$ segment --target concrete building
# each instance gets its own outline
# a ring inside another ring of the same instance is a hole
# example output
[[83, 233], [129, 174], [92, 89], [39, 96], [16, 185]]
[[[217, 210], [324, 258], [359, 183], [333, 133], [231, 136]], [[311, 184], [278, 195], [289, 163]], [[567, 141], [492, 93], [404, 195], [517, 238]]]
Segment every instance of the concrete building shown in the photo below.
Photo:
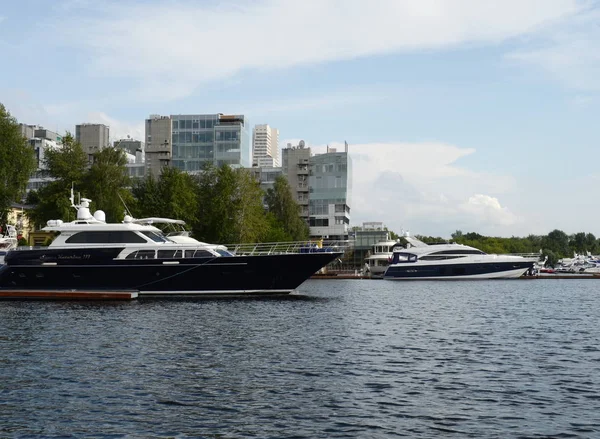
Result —
[[276, 178], [283, 175], [283, 169], [280, 167], [251, 167], [250, 170], [255, 179], [259, 182], [261, 189], [265, 192], [270, 189], [273, 189]]
[[349, 230], [352, 181], [351, 166], [351, 160], [348, 154], [348, 147], [346, 143], [345, 152], [338, 152], [334, 149], [328, 147], [326, 154], [319, 154], [310, 158], [310, 173], [309, 182], [310, 192], [309, 211], [310, 215], [309, 222], [311, 237], [321, 237], [332, 240], [347, 240]]
[[30, 125], [20, 124], [21, 132], [27, 139], [34, 151], [36, 160], [36, 170], [30, 177], [25, 191], [38, 190], [45, 186], [50, 182], [56, 179], [49, 177], [46, 166], [45, 159], [46, 150], [60, 148], [62, 145], [62, 136], [52, 131], [36, 125]]
[[305, 147], [305, 143], [302, 139], [298, 145], [294, 147], [290, 144], [286, 148], [282, 149], [282, 166], [283, 174], [288, 180], [289, 185], [295, 200], [300, 206], [300, 215], [309, 225], [309, 165], [311, 152], [309, 147]]
[[279, 131], [276, 129], [271, 127], [267, 124], [262, 124], [260, 125], [256, 125], [253, 130], [252, 147], [252, 166], [265, 167], [280, 167], [279, 152]]
[[101, 150], [110, 145], [109, 136], [109, 126], [102, 124], [93, 124], [86, 123], [82, 124], [76, 125], [75, 132], [75, 140], [80, 143], [85, 153], [87, 154], [91, 163], [93, 154]]
[[34, 134], [36, 129], [39, 128], [37, 125], [29, 125], [21, 123], [19, 123], [19, 128], [22, 135], [28, 140], [35, 137]]
[[151, 115], [145, 122], [145, 161], [146, 175], [151, 175], [156, 178], [160, 175], [164, 167], [171, 166], [172, 154], [172, 121], [170, 116]]
[[190, 115], [172, 115], [172, 166], [187, 172], [197, 172], [201, 170], [208, 161], [216, 166], [227, 164], [233, 167], [250, 167], [251, 162], [250, 139], [246, 120], [244, 115], [226, 115], [220, 114]]

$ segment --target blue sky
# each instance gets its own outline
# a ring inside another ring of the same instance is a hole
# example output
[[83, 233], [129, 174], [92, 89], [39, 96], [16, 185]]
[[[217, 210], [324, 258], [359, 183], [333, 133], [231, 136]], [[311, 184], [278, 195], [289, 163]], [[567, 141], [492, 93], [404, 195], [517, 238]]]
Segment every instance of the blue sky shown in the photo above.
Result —
[[0, 99], [20, 122], [73, 131], [76, 123], [99, 122], [110, 124], [112, 137], [143, 136], [143, 121], [149, 114], [244, 113], [253, 123], [268, 123], [280, 130], [281, 144], [302, 139], [316, 151], [348, 141], [354, 164], [352, 220], [356, 226], [363, 221], [384, 221], [391, 229], [446, 236], [457, 229], [504, 236], [546, 233], [556, 227], [568, 232], [587, 231], [600, 236], [599, 209], [595, 194], [600, 178], [597, 161], [600, 72], [600, 5], [589, 0], [413, 0], [229, 1], [117, 1], [59, 0], [8, 2], [0, 11], [0, 48], [4, 60], [0, 73]]

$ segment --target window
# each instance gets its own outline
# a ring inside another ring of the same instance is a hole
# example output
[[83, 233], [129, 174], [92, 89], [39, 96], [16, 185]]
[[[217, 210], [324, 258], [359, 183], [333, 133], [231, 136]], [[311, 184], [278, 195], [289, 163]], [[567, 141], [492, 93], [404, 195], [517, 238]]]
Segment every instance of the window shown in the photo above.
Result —
[[73, 243], [84, 243], [89, 244], [112, 243], [146, 243], [147, 241], [142, 237], [131, 231], [87, 231], [85, 232], [80, 232], [68, 238], [65, 242], [70, 244]]
[[178, 120], [174, 120], [172, 123], [172, 129], [178, 129]]
[[125, 258], [128, 259], [154, 259], [155, 257], [155, 251], [153, 250], [140, 250], [131, 253]]
[[487, 254], [483, 252], [478, 250], [464, 250], [458, 249], [460, 250], [448, 250], [431, 253], [433, 255], [484, 255]]
[[392, 263], [397, 263], [416, 262], [417, 260], [417, 256], [413, 254], [407, 253], [394, 253]]
[[207, 258], [214, 257], [214, 255], [208, 251], [206, 250], [186, 250], [185, 253], [185, 257], [188, 258]]
[[156, 233], [151, 231], [142, 231], [141, 233], [151, 239], [156, 242], [168, 242], [168, 240]]
[[169, 249], [167, 250], [158, 250], [158, 259], [171, 259], [182, 258], [182, 251], [180, 250]]

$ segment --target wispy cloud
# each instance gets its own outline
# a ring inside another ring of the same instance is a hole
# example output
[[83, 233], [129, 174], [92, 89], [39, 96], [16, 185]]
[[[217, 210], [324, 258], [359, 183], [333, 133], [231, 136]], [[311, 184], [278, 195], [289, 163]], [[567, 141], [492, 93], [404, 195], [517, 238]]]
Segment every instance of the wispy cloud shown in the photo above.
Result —
[[[189, 94], [203, 82], [230, 76], [246, 69], [277, 69], [306, 64], [350, 59], [372, 55], [424, 49], [436, 49], [467, 44], [493, 44], [537, 30], [546, 25], [576, 13], [582, 7], [577, 0], [507, 0], [500, 2], [489, 0], [424, 0], [420, 1], [384, 0], [369, 3], [368, 8], [361, 0], [345, 0], [342, 8], [337, 0], [230, 2], [223, 4], [176, 1], [155, 3], [107, 3], [82, 10], [76, 8], [70, 13], [69, 26], [58, 25], [53, 31], [62, 45], [79, 48], [90, 55], [89, 74], [130, 78], [139, 81], [140, 93], [159, 93], [159, 97], [177, 98]], [[159, 92], [165, 88], [169, 91], [162, 97]], [[71, 11], [73, 2], [69, 1], [67, 10]]]
[[527, 45], [507, 55], [508, 59], [537, 67], [573, 89], [598, 92], [600, 88], [600, 28], [598, 24], [600, 20], [600, 9], [591, 8], [558, 26], [551, 26], [546, 31], [541, 33]]

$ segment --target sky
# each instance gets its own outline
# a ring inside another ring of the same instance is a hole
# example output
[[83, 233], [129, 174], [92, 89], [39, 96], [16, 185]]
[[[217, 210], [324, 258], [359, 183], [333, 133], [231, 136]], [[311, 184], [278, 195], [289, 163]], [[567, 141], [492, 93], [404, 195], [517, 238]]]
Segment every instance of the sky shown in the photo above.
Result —
[[353, 165], [351, 225], [380, 220], [391, 230], [446, 237], [456, 230], [499, 236], [543, 235], [557, 228], [569, 233], [584, 231], [600, 236], [600, 204], [595, 193], [600, 183], [598, 152], [600, 90], [600, 2], [592, 0], [297, 0], [188, 0], [136, 1], [42, 0], [3, 1], [0, 10], [0, 100], [19, 121], [63, 132], [85, 122], [109, 124], [113, 139], [129, 136], [143, 140], [144, 120], [151, 114], [192, 114], [215, 113], [244, 114], [252, 124], [267, 123], [280, 130], [280, 147], [303, 139], [316, 153], [348, 143]]

